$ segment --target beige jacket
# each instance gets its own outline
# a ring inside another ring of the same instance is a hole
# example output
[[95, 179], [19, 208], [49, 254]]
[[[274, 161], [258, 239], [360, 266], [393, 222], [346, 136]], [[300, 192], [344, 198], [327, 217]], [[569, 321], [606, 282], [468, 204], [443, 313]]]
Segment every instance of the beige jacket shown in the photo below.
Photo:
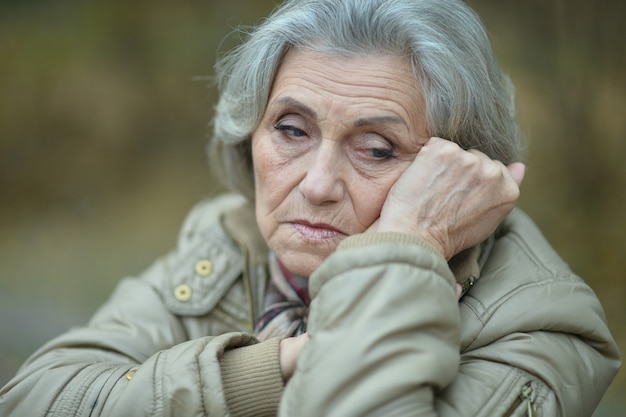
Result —
[[[201, 204], [192, 211], [181, 231], [177, 250], [158, 261], [140, 277], [125, 279], [86, 327], [73, 329], [39, 349], [0, 392], [0, 416], [248, 416], [275, 415], [288, 416], [508, 416], [590, 416], [620, 365], [619, 352], [608, 330], [600, 304], [590, 288], [571, 272], [548, 244], [534, 224], [519, 210], [515, 210], [487, 243], [456, 256], [450, 265], [417, 239], [401, 234], [360, 235], [347, 238], [310, 279], [311, 305], [308, 332], [311, 338], [301, 355], [293, 378], [284, 389], [278, 365], [278, 339], [259, 343], [249, 332], [264, 302], [267, 249], [255, 223], [252, 208], [238, 196], [224, 196]], [[454, 289], [455, 280], [471, 289], [457, 304]]]

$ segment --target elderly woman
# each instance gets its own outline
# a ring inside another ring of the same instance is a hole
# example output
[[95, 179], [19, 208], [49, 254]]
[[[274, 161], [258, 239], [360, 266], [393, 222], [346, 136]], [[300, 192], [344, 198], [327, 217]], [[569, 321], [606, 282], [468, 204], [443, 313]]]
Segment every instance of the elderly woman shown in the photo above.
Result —
[[529, 218], [514, 207], [524, 173], [510, 83], [497, 67], [482, 25], [472, 11], [458, 0], [291, 0], [282, 5], [245, 42], [217, 65], [222, 93], [215, 114], [211, 155], [232, 189], [238, 192], [202, 202], [191, 212], [182, 229], [177, 250], [158, 261], [139, 278], [125, 280], [86, 327], [72, 330], [39, 349], [1, 393], [0, 414], [19, 416], [250, 416], [254, 415], [313, 416], [590, 416], [620, 365], [619, 353], [607, 328], [601, 306], [590, 288], [558, 257]]

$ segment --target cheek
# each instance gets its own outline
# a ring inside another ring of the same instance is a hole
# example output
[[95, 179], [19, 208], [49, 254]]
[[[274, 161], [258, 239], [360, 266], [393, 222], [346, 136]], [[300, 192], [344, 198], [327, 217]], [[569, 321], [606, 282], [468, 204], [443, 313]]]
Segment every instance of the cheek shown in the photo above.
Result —
[[263, 196], [258, 194], [267, 188], [268, 188], [268, 183], [271, 184], [272, 182], [273, 173], [275, 170], [270, 148], [265, 143], [266, 141], [261, 137], [254, 136], [252, 140], [252, 156], [255, 180], [256, 194], [257, 199]]
[[263, 135], [253, 136], [252, 145], [252, 154], [255, 182], [255, 198], [257, 202], [257, 206], [261, 206], [266, 210], [273, 210], [285, 197], [293, 187], [293, 180], [296, 176], [291, 166], [280, 158], [272, 145], [271, 140]]
[[354, 213], [362, 229], [358, 232], [363, 232], [377, 220], [380, 215], [383, 206], [386, 200], [389, 191], [393, 183], [387, 184], [373, 183], [372, 180], [358, 186], [352, 194], [352, 202]]
[[351, 198], [355, 215], [360, 225], [364, 228], [363, 231], [373, 224], [379, 217], [388, 195], [392, 187], [408, 166], [410, 163], [402, 163], [395, 167], [391, 170], [375, 179], [364, 179], [351, 184]]

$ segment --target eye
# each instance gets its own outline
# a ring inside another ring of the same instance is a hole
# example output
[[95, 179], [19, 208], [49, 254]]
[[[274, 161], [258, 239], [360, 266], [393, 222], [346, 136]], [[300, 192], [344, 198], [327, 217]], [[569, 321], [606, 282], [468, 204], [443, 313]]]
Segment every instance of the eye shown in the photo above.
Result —
[[395, 158], [397, 158], [396, 149], [393, 142], [381, 135], [373, 133], [368, 133], [360, 137], [360, 138], [356, 145], [356, 148], [363, 159], [375, 162], [379, 162]]
[[381, 160], [384, 160], [392, 158], [396, 158], [396, 157], [391, 150], [378, 148], [373, 148], [375, 149], [369, 149], [368, 151], [373, 158]]
[[301, 138], [307, 136], [307, 132], [302, 129], [289, 124], [283, 123], [278, 123], [273, 127], [278, 131], [282, 132], [288, 136], [295, 138]]

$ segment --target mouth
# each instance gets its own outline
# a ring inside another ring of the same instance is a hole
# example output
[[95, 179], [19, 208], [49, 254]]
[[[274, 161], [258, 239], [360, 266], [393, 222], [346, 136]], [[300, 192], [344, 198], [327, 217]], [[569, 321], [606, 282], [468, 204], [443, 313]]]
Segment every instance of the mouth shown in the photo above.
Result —
[[322, 223], [310, 223], [304, 220], [296, 220], [291, 222], [291, 226], [306, 240], [315, 241], [320, 241], [336, 239], [341, 239], [348, 236], [347, 234], [336, 228], [330, 225]]

